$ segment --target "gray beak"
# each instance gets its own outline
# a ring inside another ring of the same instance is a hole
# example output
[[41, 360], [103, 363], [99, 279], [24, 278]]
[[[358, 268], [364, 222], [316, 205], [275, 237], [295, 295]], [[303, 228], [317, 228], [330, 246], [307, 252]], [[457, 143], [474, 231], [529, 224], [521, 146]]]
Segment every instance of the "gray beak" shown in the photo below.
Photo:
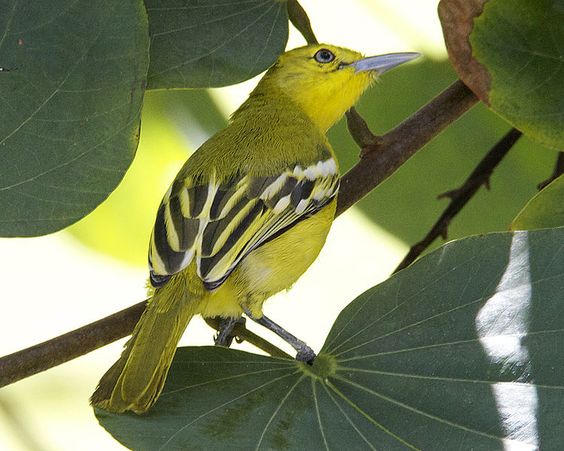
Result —
[[355, 68], [356, 72], [371, 71], [376, 71], [379, 75], [399, 65], [419, 57], [422, 54], [415, 52], [404, 52], [402, 53], [392, 53], [364, 58], [347, 65]]

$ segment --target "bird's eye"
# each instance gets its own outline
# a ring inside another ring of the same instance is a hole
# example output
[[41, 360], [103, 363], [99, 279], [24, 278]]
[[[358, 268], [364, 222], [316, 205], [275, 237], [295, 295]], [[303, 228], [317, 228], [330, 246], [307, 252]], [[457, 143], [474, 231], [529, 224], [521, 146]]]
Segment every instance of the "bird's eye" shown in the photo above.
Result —
[[335, 56], [330, 50], [326, 49], [320, 49], [315, 53], [314, 58], [317, 62], [322, 63], [328, 63], [334, 60]]

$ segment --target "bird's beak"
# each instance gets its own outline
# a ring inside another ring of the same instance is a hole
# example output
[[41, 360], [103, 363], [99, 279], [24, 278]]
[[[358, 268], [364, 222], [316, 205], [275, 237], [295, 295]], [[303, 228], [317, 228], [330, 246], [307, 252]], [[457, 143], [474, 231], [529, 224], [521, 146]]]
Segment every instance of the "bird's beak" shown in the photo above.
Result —
[[405, 52], [401, 53], [393, 53], [368, 57], [358, 60], [348, 65], [350, 67], [354, 67], [356, 72], [373, 71], [381, 74], [399, 65], [419, 57], [422, 54], [415, 52]]

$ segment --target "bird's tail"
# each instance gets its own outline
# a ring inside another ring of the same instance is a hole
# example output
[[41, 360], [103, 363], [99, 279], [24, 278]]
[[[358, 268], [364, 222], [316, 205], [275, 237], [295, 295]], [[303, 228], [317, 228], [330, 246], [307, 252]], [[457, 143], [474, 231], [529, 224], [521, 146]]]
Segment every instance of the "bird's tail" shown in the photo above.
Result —
[[155, 291], [124, 349], [120, 358], [102, 377], [90, 400], [92, 405], [109, 411], [119, 413], [130, 410], [136, 413], [142, 413], [148, 410], [157, 400], [163, 388], [166, 377], [174, 356], [178, 342], [192, 317], [198, 312], [200, 301], [199, 296], [189, 295], [186, 288], [177, 286], [185, 281], [173, 276], [167, 284]]

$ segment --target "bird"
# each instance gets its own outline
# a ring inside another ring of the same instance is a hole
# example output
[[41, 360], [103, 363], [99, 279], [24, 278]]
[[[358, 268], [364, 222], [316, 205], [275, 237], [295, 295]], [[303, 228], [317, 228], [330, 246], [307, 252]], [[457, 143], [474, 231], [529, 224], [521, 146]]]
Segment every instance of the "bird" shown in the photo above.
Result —
[[150, 299], [119, 359], [102, 377], [90, 401], [94, 407], [117, 413], [129, 411], [140, 414], [148, 411], [159, 398], [179, 340], [193, 315], [222, 318], [215, 344], [228, 346], [235, 325], [244, 315], [275, 332], [296, 349], [296, 360], [311, 363], [316, 355], [310, 347], [263, 314], [262, 305], [269, 297], [292, 286], [317, 257], [324, 244], [334, 218], [339, 187], [339, 165], [326, 133], [358, 100], [363, 92], [384, 72], [419, 56], [413, 52], [395, 53], [366, 57], [355, 51], [327, 44], [312, 44], [283, 53], [261, 79], [246, 101], [233, 113], [227, 127], [210, 138], [188, 159], [171, 184], [158, 208], [149, 246]]

